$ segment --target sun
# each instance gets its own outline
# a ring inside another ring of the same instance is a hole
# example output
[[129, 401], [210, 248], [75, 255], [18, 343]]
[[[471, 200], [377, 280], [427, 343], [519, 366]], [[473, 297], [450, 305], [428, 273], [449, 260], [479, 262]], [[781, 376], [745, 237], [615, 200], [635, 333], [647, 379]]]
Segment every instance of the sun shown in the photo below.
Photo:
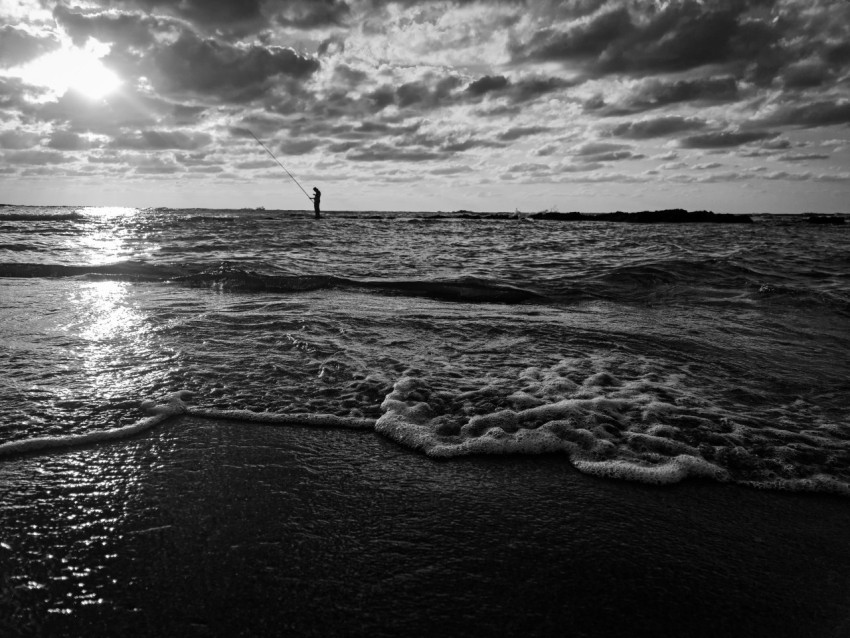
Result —
[[104, 65], [101, 59], [109, 50], [109, 46], [90, 38], [84, 47], [78, 47], [68, 43], [59, 50], [42, 56], [20, 70], [19, 76], [28, 83], [46, 88], [55, 95], [60, 96], [71, 90], [89, 99], [96, 100], [104, 97], [118, 88], [122, 83], [118, 75]]

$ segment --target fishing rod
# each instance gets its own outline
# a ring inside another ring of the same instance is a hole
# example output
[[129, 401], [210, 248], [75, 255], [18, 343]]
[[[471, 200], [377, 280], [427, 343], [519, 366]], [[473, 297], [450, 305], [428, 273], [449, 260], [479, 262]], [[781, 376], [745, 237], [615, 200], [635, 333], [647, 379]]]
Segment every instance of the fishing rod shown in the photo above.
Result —
[[312, 200], [312, 198], [296, 179], [256, 135], [249, 129], [245, 129], [264, 149], [298, 186], [307, 197]]

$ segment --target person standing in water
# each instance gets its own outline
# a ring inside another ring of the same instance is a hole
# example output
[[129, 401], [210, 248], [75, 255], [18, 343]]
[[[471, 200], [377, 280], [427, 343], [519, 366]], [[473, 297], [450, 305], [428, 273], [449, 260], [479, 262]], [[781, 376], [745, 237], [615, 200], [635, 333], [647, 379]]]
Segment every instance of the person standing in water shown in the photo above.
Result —
[[316, 219], [320, 218], [320, 207], [321, 191], [317, 187], [313, 187], [314, 196], [309, 198], [313, 201], [314, 205], [315, 217]]

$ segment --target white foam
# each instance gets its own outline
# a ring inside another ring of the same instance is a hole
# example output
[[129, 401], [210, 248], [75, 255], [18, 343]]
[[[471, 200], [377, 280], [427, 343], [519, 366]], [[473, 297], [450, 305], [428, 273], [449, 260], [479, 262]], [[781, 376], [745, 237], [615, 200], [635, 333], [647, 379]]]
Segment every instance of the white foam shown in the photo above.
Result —
[[596, 461], [579, 458], [571, 459], [573, 464], [579, 471], [598, 476], [623, 479], [654, 484], [669, 484], [679, 482], [687, 477], [709, 478], [720, 481], [728, 481], [730, 477], [727, 471], [701, 458], [685, 455], [680, 455], [656, 465], [648, 465], [619, 459], [602, 461]]
[[[793, 476], [799, 470], [800, 458], [825, 456], [825, 452], [846, 450], [846, 441], [824, 440], [808, 432], [782, 435], [731, 414], [687, 387], [686, 374], [661, 375], [646, 358], [624, 363], [611, 357], [605, 360], [565, 360], [550, 369], [528, 368], [520, 373], [512, 388], [509, 380], [486, 378], [479, 389], [465, 389], [446, 400], [443, 392], [434, 392], [420, 376], [401, 377], [382, 405], [385, 414], [376, 422], [376, 431], [402, 445], [434, 457], [447, 458], [473, 454], [489, 455], [563, 453], [578, 470], [593, 475], [657, 484], [668, 484], [695, 477], [790, 489], [847, 494], [848, 483], [827, 474], [800, 479]], [[427, 397], [441, 397], [430, 406]], [[806, 469], [818, 471], [814, 460]], [[460, 406], [465, 418], [450, 406]], [[752, 442], [763, 444], [755, 449]]]
[[55, 436], [38, 437], [9, 442], [0, 444], [0, 457], [34, 452], [49, 449], [68, 448], [127, 438], [140, 433], [172, 417], [186, 412], [185, 400], [192, 395], [187, 391], [180, 391], [170, 396], [165, 404], [157, 404], [152, 401], [146, 401], [141, 404], [142, 408], [154, 415], [127, 426], [103, 430], [98, 430], [86, 433]]

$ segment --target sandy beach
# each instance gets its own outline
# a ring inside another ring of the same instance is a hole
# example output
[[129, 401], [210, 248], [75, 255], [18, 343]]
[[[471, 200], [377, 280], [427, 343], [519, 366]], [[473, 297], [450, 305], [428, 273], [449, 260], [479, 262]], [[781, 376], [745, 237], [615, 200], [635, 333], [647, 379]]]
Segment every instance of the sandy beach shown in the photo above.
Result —
[[850, 628], [850, 549], [846, 542], [850, 511], [844, 498], [769, 492], [695, 481], [660, 488], [581, 475], [560, 456], [481, 458], [434, 461], [404, 449], [373, 433], [262, 426], [185, 417], [167, 422], [139, 438], [100, 446], [6, 460], [0, 468], [3, 502], [29, 494], [28, 507], [0, 508], [5, 574], [12, 580], [39, 561], [43, 582], [4, 590], [4, 635], [224, 636], [433, 636], [812, 636], [841, 638]]

